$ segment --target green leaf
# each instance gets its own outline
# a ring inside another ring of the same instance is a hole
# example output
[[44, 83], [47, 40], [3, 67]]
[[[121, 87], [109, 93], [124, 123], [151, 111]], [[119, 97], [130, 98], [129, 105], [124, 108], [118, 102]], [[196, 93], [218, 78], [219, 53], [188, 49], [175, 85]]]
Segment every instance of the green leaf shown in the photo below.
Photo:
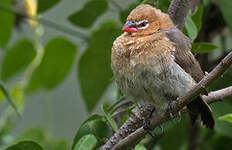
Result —
[[45, 50], [44, 56], [41, 63], [35, 71], [33, 72], [32, 77], [29, 84], [28, 90], [30, 91], [34, 91], [40, 89], [38, 88], [43, 88], [49, 90], [53, 88], [63, 81], [69, 72], [72, 66], [72, 64], [76, 54], [76, 46], [72, 43], [65, 39], [60, 37], [61, 38], [55, 38], [50, 41], [46, 46], [44, 52]]
[[39, 13], [43, 12], [52, 7], [56, 4], [62, 0], [38, 0], [38, 11]]
[[18, 143], [7, 148], [6, 150], [43, 150], [43, 148], [38, 144], [32, 141], [22, 141]]
[[166, 150], [178, 150], [182, 147], [185, 142], [186, 139], [188, 139], [188, 129], [187, 129], [189, 125], [187, 119], [186, 119], [187, 117], [186, 116], [182, 116], [181, 122], [175, 123], [171, 122], [167, 122], [166, 124], [168, 129], [166, 129], [164, 130], [168, 132], [168, 134], [164, 134], [160, 140], [159, 143], [161, 147], [161, 149]]
[[219, 1], [219, 5], [221, 9], [220, 9], [222, 12], [223, 16], [225, 19], [225, 20], [228, 25], [231, 32], [232, 32], [232, 21], [231, 17], [232, 19], [232, 15], [231, 11], [232, 5], [231, 1], [227, 0], [219, 0], [218, 3]]
[[0, 90], [0, 104], [4, 99], [5, 97], [3, 92], [4, 91]]
[[115, 132], [118, 130], [118, 127], [116, 123], [110, 114], [107, 110], [108, 108], [106, 104], [102, 104], [101, 107], [103, 113], [106, 119], [112, 128]]
[[84, 28], [91, 26], [98, 17], [104, 13], [107, 9], [107, 1], [105, 0], [89, 0], [81, 10], [76, 12], [72, 14], [68, 17], [69, 21], [75, 25], [82, 27], [86, 27]]
[[96, 138], [100, 140], [99, 142], [105, 141], [103, 140], [108, 137], [109, 137], [111, 132], [106, 123], [103, 119], [105, 117], [99, 116], [101, 115], [94, 114], [85, 121], [82, 124], [78, 130], [76, 134], [72, 145], [72, 149], [74, 149], [74, 147], [79, 140], [84, 136], [90, 134], [94, 135]]
[[23, 107], [25, 103], [24, 94], [24, 88], [20, 85], [14, 85], [16, 86], [12, 87], [10, 92], [12, 99], [13, 97], [14, 102], [19, 110], [21, 110]]
[[17, 141], [28, 140], [35, 141], [40, 144], [43, 148], [43, 149], [48, 150], [69, 150], [68, 142], [64, 139], [58, 139], [50, 136], [50, 134], [45, 130], [41, 128], [29, 128], [31, 129], [27, 129], [20, 137], [15, 140]]
[[221, 103], [214, 103], [211, 105], [212, 111], [213, 109], [213, 113], [215, 120], [215, 128], [214, 130], [218, 133], [225, 136], [232, 137], [232, 127], [231, 123], [230, 123], [226, 121], [222, 121], [219, 117], [227, 114], [230, 114], [232, 109], [232, 103], [226, 100]]
[[127, 119], [128, 121], [129, 116], [130, 118], [131, 112], [135, 107], [136, 107], [134, 103], [133, 105], [129, 107], [127, 111], [125, 112], [123, 117], [120, 123], [121, 127], [126, 121]]
[[93, 110], [97, 103], [99, 101], [105, 90], [111, 82], [112, 77], [112, 73], [110, 65], [111, 51], [112, 44], [115, 39], [120, 33], [120, 28], [117, 23], [111, 22], [107, 22], [103, 24], [102, 24], [100, 28], [92, 34], [90, 41], [89, 41], [87, 50], [84, 53], [80, 59], [80, 61], [78, 67], [78, 75], [80, 83], [81, 91], [86, 105], [89, 112]]
[[202, 24], [203, 8], [203, 5], [200, 3], [199, 2], [197, 9], [197, 10], [193, 16], [192, 15], [192, 20], [193, 20], [198, 30], [198, 32], [201, 30]]
[[157, 4], [158, 4], [157, 8], [158, 8], [163, 12], [167, 12], [168, 8], [170, 4], [171, 0], [158, 0]]
[[6, 81], [7, 80], [11, 77], [12, 77], [17, 73], [23, 69], [25, 69], [34, 58], [36, 54], [36, 52], [32, 42], [26, 39], [23, 39], [16, 43], [11, 49], [7, 50], [5, 55], [3, 59], [1, 71], [1, 76], [2, 80]]
[[14, 100], [12, 99], [10, 94], [6, 87], [2, 81], [0, 81], [0, 89], [1, 91], [4, 95], [6, 99], [10, 105], [14, 110], [19, 117], [20, 115], [20, 114]]
[[[0, 47], [5, 47], [8, 42], [8, 41], [10, 38], [12, 30], [14, 26], [14, 14], [12, 13], [7, 12], [4, 10], [0, 9], [0, 16], [1, 20], [0, 27]], [[12, 1], [10, 0], [1, 0], [0, 3], [1, 6], [6, 7], [12, 7]]]
[[219, 117], [219, 118], [217, 119], [222, 120], [232, 123], [232, 114], [230, 113], [231, 114], [227, 114]]
[[21, 141], [27, 139], [31, 139], [29, 140], [35, 141], [41, 144], [42, 145], [44, 145], [40, 143], [44, 143], [45, 140], [46, 142], [46, 137], [47, 139], [45, 131], [41, 128], [30, 128], [28, 129], [20, 135], [21, 136], [17, 138], [17, 141]]
[[201, 53], [199, 54], [204, 53], [208, 53], [218, 48], [218, 46], [211, 43], [201, 42], [197, 43], [192, 44], [192, 51], [194, 52]]
[[203, 144], [208, 146], [204, 146], [199, 150], [221, 150], [219, 149], [224, 150], [231, 150], [232, 144], [232, 138], [227, 136], [223, 136], [219, 134], [215, 133], [213, 133], [214, 135], [208, 140], [205, 141], [207, 142]]
[[96, 137], [94, 135], [90, 134], [84, 136], [78, 141], [79, 142], [75, 145], [74, 150], [95, 150], [96, 147], [98, 142]]
[[133, 149], [136, 150], [147, 150], [145, 146], [141, 144], [140, 144], [136, 145], [137, 146]]
[[192, 19], [190, 15], [190, 13], [189, 13], [186, 18], [185, 24], [185, 28], [187, 32], [188, 35], [193, 42], [197, 36], [198, 32], [197, 26], [195, 24]]

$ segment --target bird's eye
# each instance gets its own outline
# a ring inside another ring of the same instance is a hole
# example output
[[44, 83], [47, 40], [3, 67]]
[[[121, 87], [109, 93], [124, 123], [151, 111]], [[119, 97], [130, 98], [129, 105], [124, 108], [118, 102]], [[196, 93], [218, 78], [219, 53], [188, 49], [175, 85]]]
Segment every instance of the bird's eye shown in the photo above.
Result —
[[141, 24], [142, 27], [146, 26], [147, 23], [144, 22], [142, 23]]
[[146, 29], [149, 25], [147, 20], [143, 20], [141, 21], [140, 21], [136, 23], [137, 29]]

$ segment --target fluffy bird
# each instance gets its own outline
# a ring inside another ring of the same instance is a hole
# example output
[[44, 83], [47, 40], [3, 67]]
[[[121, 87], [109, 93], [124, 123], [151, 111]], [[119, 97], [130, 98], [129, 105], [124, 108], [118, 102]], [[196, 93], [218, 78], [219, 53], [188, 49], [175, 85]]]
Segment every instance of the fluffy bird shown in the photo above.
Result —
[[[160, 113], [166, 111], [173, 102], [179, 97], [184, 95], [198, 82], [203, 78], [204, 74], [199, 64], [191, 52], [191, 41], [179, 30], [175, 26], [168, 15], [153, 7], [145, 4], [146, 5], [140, 5], [133, 10], [129, 15], [125, 24], [121, 30], [126, 31], [114, 41], [112, 49], [111, 64], [115, 79], [117, 84], [127, 99], [134, 101], [138, 104], [152, 104], [155, 108], [155, 113]], [[213, 129], [214, 127], [214, 120], [209, 106], [199, 96], [187, 105], [188, 111], [193, 124], [200, 115], [202, 123], [208, 128]]]

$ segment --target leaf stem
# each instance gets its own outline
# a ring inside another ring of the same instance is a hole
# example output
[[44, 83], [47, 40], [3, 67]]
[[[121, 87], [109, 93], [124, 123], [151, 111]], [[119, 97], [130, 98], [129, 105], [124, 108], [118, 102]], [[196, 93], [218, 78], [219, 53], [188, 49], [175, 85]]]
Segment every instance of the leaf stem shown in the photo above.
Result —
[[41, 25], [40, 27], [39, 24], [35, 29], [35, 37], [34, 42], [36, 50], [36, 55], [35, 57], [29, 65], [27, 69], [24, 74], [23, 81], [22, 79], [22, 84], [23, 88], [27, 87], [32, 76], [32, 74], [35, 70], [40, 64], [43, 58], [44, 54], [44, 50], [43, 46], [40, 42], [40, 39], [43, 33], [43, 29]]
[[12, 105], [12, 107], [18, 116], [21, 117], [21, 116], [17, 108], [17, 107], [14, 102], [10, 95], [10, 94], [6, 87], [2, 81], [0, 81], [0, 88], [5, 96], [6, 98], [6, 99], [10, 105], [11, 107]]

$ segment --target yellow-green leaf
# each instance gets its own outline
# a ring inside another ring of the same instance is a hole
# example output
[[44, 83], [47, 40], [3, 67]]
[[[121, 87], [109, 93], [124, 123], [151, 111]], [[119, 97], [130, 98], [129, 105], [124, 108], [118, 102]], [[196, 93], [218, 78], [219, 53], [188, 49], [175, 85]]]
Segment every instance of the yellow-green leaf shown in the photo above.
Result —
[[232, 123], [232, 114], [230, 113], [231, 114], [227, 114], [219, 117], [219, 120], [222, 120]]

